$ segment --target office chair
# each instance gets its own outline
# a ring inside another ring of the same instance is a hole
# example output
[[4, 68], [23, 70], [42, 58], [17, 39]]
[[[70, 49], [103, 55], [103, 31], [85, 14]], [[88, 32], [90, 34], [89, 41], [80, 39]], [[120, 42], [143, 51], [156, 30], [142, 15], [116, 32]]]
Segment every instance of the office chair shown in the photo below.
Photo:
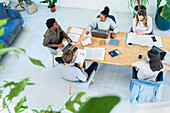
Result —
[[51, 55], [52, 55], [52, 67], [54, 67], [54, 55], [57, 55], [58, 51], [57, 51], [53, 49], [48, 47], [49, 50]]
[[[77, 88], [84, 89], [85, 94], [86, 92], [86, 90], [91, 82], [94, 84], [93, 78], [95, 74], [95, 70], [93, 70], [88, 79], [86, 82], [76, 82], [67, 80], [63, 78], [64, 81], [68, 84], [69, 84], [69, 96], [71, 93], [71, 87], [76, 87]], [[86, 93], [85, 95], [85, 100], [86, 98]]]
[[129, 87], [131, 92], [130, 97], [130, 102], [133, 103], [136, 99], [137, 103], [141, 103], [146, 101], [159, 102], [161, 99], [161, 97], [163, 89], [164, 82], [163, 79], [163, 72], [161, 71], [158, 75], [155, 82], [146, 81], [138, 80], [137, 77], [137, 72], [135, 68], [133, 67], [132, 73], [133, 77], [134, 78], [130, 81], [130, 85]]
[[[147, 34], [150, 35], [154, 35], [153, 28], [151, 32], [152, 33]], [[129, 32], [133, 32], [133, 27], [131, 27], [129, 31]]]

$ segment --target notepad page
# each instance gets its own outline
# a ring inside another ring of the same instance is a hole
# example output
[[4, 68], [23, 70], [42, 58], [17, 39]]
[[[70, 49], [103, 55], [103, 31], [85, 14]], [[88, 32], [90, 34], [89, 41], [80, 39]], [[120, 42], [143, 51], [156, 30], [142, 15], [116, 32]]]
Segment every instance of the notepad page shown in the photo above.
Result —
[[84, 29], [75, 28], [73, 27], [70, 31], [70, 33], [81, 35], [82, 35], [82, 34], [84, 30]]
[[86, 58], [87, 59], [92, 59], [93, 57], [94, 49], [92, 48], [85, 47], [84, 50], [87, 51]]
[[75, 63], [81, 63], [79, 64], [83, 65], [83, 63], [86, 57], [87, 52], [85, 51], [87, 50], [78, 49], [78, 51]]
[[93, 57], [92, 59], [95, 60], [104, 60], [105, 52], [105, 48], [96, 48], [98, 47], [94, 48], [94, 52]]

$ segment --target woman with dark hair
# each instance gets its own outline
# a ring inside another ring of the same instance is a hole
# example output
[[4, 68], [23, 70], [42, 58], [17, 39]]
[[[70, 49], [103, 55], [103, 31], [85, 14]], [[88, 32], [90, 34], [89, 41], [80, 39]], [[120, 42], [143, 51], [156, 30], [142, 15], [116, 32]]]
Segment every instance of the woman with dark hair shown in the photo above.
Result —
[[148, 57], [149, 61], [148, 63], [146, 62], [140, 61], [133, 63], [132, 62], [132, 66], [136, 66], [139, 70], [137, 74], [137, 78], [140, 80], [152, 81], [156, 81], [156, 78], [160, 71], [164, 71], [165, 69], [170, 70], [170, 67], [167, 66], [162, 64], [160, 60], [160, 53], [159, 55], [158, 51], [151, 49], [152, 50], [148, 51]]
[[89, 25], [88, 26], [86, 29], [86, 35], [88, 35], [92, 28], [93, 29], [97, 29], [108, 30], [113, 29], [114, 31], [114, 33], [112, 33], [112, 37], [115, 37], [115, 33], [117, 33], [118, 32], [116, 23], [110, 18], [108, 18], [108, 17], [110, 10], [107, 6], [106, 6], [102, 12], [100, 14], [100, 18], [98, 18], [93, 22]]
[[152, 18], [146, 14], [148, 13], [143, 9], [142, 9], [140, 10], [139, 10], [137, 14], [133, 20], [133, 32], [136, 33], [138, 34], [136, 35], [149, 34], [152, 32]]

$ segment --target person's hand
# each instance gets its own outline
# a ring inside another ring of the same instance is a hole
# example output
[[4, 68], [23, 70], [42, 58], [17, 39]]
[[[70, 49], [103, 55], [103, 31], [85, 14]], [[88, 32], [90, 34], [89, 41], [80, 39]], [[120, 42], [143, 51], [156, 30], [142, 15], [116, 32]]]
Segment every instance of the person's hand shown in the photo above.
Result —
[[63, 43], [59, 44], [58, 43], [58, 47], [62, 49], [63, 47], [64, 49], [64, 47]]
[[86, 31], [86, 35], [90, 34], [89, 33], [89, 31]]
[[138, 32], [137, 35], [141, 35], [145, 33], [142, 32]]
[[71, 39], [67, 39], [68, 44], [69, 43], [72, 43], [72, 40]]
[[111, 37], [113, 38], [117, 35], [115, 33], [112, 33]]
[[83, 67], [80, 62], [78, 65], [80, 68], [84, 68]]

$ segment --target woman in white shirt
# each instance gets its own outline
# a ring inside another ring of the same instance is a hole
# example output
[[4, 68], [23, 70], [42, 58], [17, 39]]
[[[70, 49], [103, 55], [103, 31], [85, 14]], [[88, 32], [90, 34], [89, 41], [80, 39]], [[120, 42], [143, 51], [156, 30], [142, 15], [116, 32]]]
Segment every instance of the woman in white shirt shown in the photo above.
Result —
[[102, 12], [100, 14], [100, 18], [96, 18], [96, 20], [89, 25], [88, 26], [86, 29], [86, 35], [88, 35], [92, 28], [93, 29], [97, 29], [108, 30], [113, 29], [114, 31], [114, 33], [112, 33], [112, 37], [115, 37], [115, 33], [117, 33], [118, 32], [116, 23], [110, 18], [108, 18], [109, 13], [110, 9], [106, 6]]
[[147, 34], [151, 34], [152, 32], [152, 19], [149, 15], [148, 17], [147, 14], [145, 10], [144, 9], [140, 9], [142, 10], [139, 10], [137, 14], [133, 20], [133, 32], [136, 33], [137, 33], [137, 35]]
[[170, 67], [162, 64], [160, 60], [160, 53], [159, 55], [158, 51], [151, 49], [152, 50], [148, 51], [148, 56], [149, 60], [148, 64], [147, 62], [140, 61], [133, 63], [132, 62], [132, 66], [137, 66], [135, 67], [139, 68], [139, 70], [137, 74], [137, 78], [140, 80], [153, 81], [151, 82], [156, 81], [157, 75], [161, 72], [159, 71], [164, 71], [166, 68], [166, 70], [170, 70]]

